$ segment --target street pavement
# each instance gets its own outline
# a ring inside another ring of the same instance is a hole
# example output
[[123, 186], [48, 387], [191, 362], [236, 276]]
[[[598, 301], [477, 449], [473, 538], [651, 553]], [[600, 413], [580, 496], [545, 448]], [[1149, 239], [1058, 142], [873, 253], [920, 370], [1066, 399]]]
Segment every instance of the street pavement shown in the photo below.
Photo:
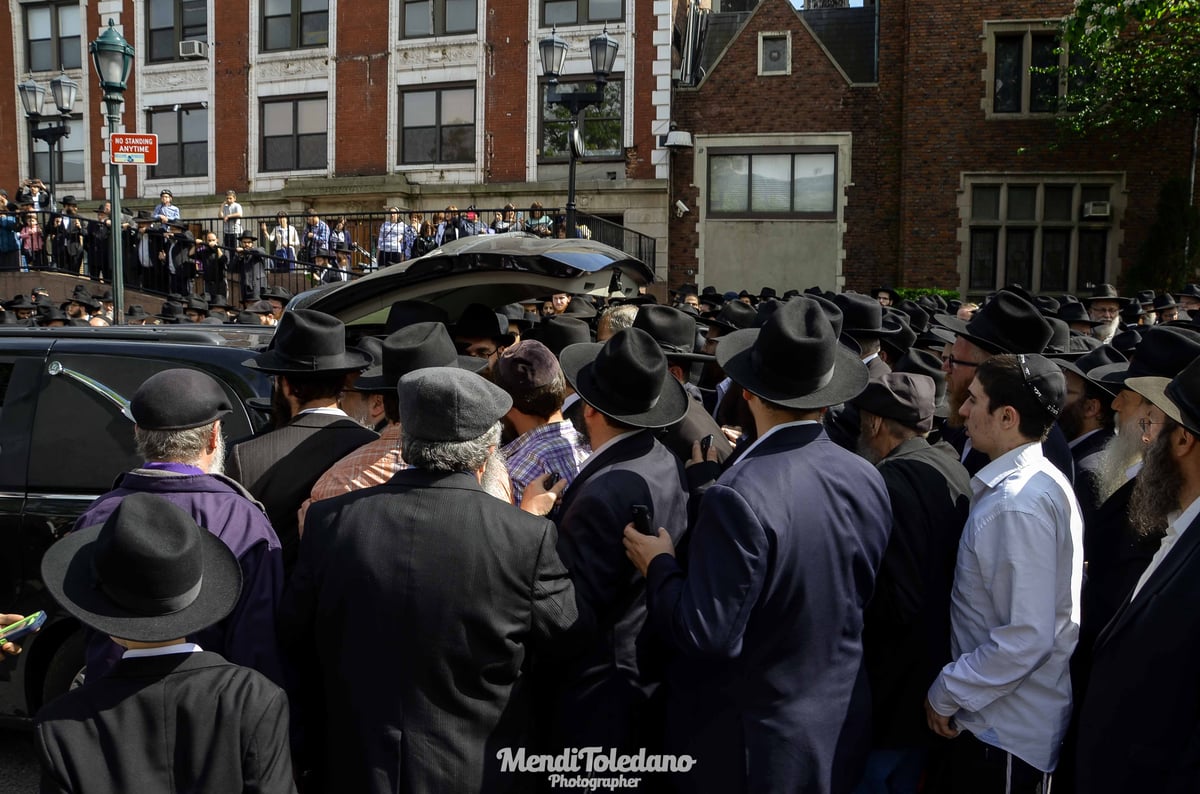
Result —
[[0, 792], [7, 794], [35, 794], [38, 790], [38, 763], [33, 739], [30, 730], [0, 729]]

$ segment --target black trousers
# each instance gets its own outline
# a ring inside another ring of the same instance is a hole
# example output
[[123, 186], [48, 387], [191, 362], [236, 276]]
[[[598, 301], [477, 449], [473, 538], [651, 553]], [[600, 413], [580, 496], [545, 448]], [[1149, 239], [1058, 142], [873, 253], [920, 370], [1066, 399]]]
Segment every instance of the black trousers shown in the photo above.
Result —
[[941, 770], [930, 781], [929, 790], [938, 794], [1050, 794], [1050, 775], [1040, 771], [1014, 755], [979, 740], [965, 729], [958, 737], [950, 741], [946, 747]]

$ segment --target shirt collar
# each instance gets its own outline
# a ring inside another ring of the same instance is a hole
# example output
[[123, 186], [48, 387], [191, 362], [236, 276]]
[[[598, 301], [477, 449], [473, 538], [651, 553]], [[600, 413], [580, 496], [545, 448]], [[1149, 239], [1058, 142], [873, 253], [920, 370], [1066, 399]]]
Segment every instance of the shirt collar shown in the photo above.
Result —
[[317, 407], [302, 410], [295, 415], [298, 416], [309, 414], [319, 414], [330, 415], [349, 418], [347, 414], [339, 408], [333, 407]]
[[1013, 472], [1018, 469], [1033, 465], [1037, 465], [1045, 460], [1040, 441], [1020, 445], [996, 458], [980, 469], [973, 479], [976, 486], [976, 494], [984, 488], [993, 488]]
[[126, 649], [122, 655], [123, 659], [141, 658], [186, 653], [197, 653], [202, 652], [202, 648], [198, 645], [194, 643], [185, 642], [154, 648]]
[[580, 473], [606, 450], [624, 440], [642, 432], [640, 428], [617, 435], [610, 439], [599, 447], [595, 449], [579, 468]]
[[1167, 534], [1172, 535], [1180, 535], [1189, 527], [1200, 514], [1200, 496], [1183, 510], [1170, 513], [1168, 517]]

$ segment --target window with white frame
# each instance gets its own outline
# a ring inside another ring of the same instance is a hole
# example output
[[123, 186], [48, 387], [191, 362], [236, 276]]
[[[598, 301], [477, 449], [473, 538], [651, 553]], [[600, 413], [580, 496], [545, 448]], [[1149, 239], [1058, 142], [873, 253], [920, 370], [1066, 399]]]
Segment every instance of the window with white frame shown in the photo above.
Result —
[[[83, 183], [85, 178], [85, 148], [87, 133], [82, 116], [73, 116], [65, 120], [69, 134], [59, 142], [54, 167], [55, 180], [58, 184], [67, 183]], [[32, 171], [29, 177], [42, 179], [47, 184], [51, 183], [50, 172], [51, 152], [46, 142], [34, 139], [30, 150]]]
[[1072, 293], [1086, 291], [1109, 280], [1108, 261], [1114, 225], [1111, 218], [1113, 186], [1111, 182], [1063, 180], [985, 180], [970, 183], [966, 210], [970, 233], [966, 251], [967, 288], [971, 293], [989, 292], [1015, 282], [1034, 292]]
[[758, 71], [759, 75], [789, 75], [791, 71], [791, 63], [790, 32], [759, 32], [759, 54]]
[[82, 52], [80, 6], [77, 2], [65, 3], [48, 3], [24, 5], [27, 69], [31, 72], [53, 71], [82, 68]]
[[328, 45], [328, 0], [261, 0], [262, 18], [262, 51], [281, 51], [324, 46]]
[[399, 163], [404, 164], [437, 163], [473, 163], [475, 159], [475, 86], [468, 84], [417, 90], [404, 90], [400, 92], [400, 110]]
[[624, 17], [624, 0], [541, 0], [541, 23], [543, 27], [574, 25], [579, 24], [621, 21]]
[[208, 170], [208, 110], [200, 106], [177, 106], [155, 109], [148, 113], [147, 123], [148, 131], [158, 136], [158, 164], [150, 168], [149, 179], [197, 177], [207, 176]]
[[325, 95], [310, 95], [298, 97], [264, 100], [261, 106], [261, 151], [260, 170], [267, 172], [308, 170], [324, 170], [327, 166], [327, 99]]
[[761, 147], [751, 149], [713, 148], [709, 149], [707, 215], [714, 218], [791, 218], [832, 219], [836, 217], [837, 151], [835, 147]]
[[[600, 105], [586, 108], [579, 121], [579, 129], [584, 142], [584, 159], [592, 160], [619, 159], [624, 157], [623, 117], [624, 80], [619, 75], [608, 80], [603, 89], [603, 100]], [[570, 113], [566, 106], [551, 104], [547, 100], [548, 83], [541, 82], [542, 109], [539, 162], [569, 161]], [[561, 92], [593, 91], [595, 83], [577, 84], [564, 83], [558, 86]]]
[[1061, 41], [1057, 20], [985, 23], [985, 45], [988, 61], [985, 106], [989, 117], [1007, 118], [1056, 113], [1067, 90], [1069, 67], [1078, 64], [1078, 59], [1071, 57]]
[[447, 35], [469, 34], [475, 32], [477, 24], [477, 0], [401, 0], [401, 38], [405, 39]]
[[148, 63], [175, 61], [179, 59], [179, 42], [184, 41], [205, 41], [207, 37], [207, 0], [149, 0], [146, 4]]

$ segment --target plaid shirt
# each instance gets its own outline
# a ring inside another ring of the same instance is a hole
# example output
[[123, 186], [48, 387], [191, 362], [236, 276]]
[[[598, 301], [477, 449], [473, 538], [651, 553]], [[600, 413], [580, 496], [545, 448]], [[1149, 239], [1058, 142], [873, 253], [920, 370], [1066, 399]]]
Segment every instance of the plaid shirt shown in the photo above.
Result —
[[398, 423], [391, 423], [384, 429], [379, 438], [360, 447], [344, 457], [327, 470], [313, 486], [309, 499], [303, 503], [298, 513], [300, 531], [303, 532], [305, 514], [311, 503], [353, 491], [387, 483], [395, 473], [409, 466], [402, 460], [400, 443], [401, 429]]
[[591, 452], [587, 443], [571, 422], [565, 420], [537, 427], [525, 433], [502, 448], [512, 483], [513, 503], [519, 505], [525, 487], [534, 480], [553, 472], [561, 476], [569, 485]]

